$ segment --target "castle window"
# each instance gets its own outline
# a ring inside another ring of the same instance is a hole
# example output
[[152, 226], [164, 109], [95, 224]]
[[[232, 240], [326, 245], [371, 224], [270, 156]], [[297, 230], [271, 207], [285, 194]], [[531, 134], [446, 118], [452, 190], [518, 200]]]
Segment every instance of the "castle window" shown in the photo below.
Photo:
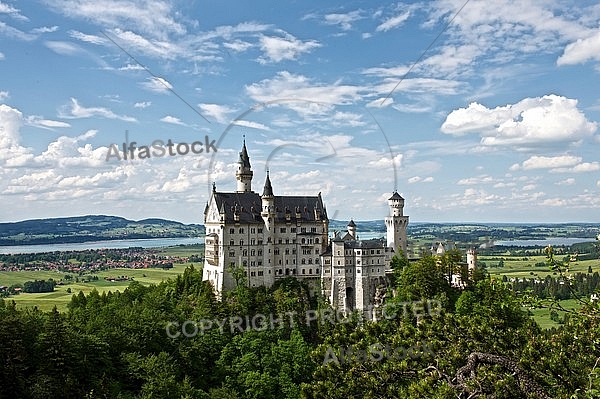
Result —
[[268, 274], [271, 274], [271, 270], [268, 270]]
[[251, 276], [255, 276], [255, 272], [253, 270], [251, 273]]
[[296, 233], [296, 229], [297, 231], [296, 227], [291, 227], [291, 233]]
[[244, 228], [240, 228], [239, 231], [240, 234], [243, 234], [244, 232]]
[[312, 269], [313, 268], [309, 269], [309, 274], [312, 274]]
[[262, 251], [263, 253], [262, 249], [259, 249], [258, 252], [258, 256], [262, 256]]
[[234, 234], [235, 233], [235, 229], [234, 228], [230, 228], [229, 231], [230, 234]]
[[311, 232], [316, 233], [317, 231], [316, 232], [316, 227], [312, 227], [311, 230]]
[[305, 238], [302, 238], [301, 243], [304, 244], [305, 244], [306, 241]]
[[296, 271], [294, 268], [292, 271], [292, 275], [296, 275]]
[[286, 229], [287, 228], [284, 227], [280, 228], [280, 233], [286, 233]]
[[360, 260], [357, 260], [356, 263], [358, 265], [360, 265], [361, 261], [360, 263]]
[[329, 274], [329, 269], [325, 269], [324, 273], [327, 274]]
[[255, 251], [253, 248], [250, 253], [251, 253], [251, 256], [255, 256]]
[[338, 269], [338, 274], [341, 274], [341, 270]]
[[282, 261], [280, 258], [278, 262], [281, 266], [282, 263]]
[[264, 272], [262, 271], [258, 271], [258, 276], [263, 276]]
[[263, 233], [263, 229], [262, 228], [258, 228], [257, 231], [259, 234]]
[[357, 252], [357, 255], [360, 255], [361, 253], [361, 252], [359, 249]]
[[301, 228], [301, 233], [305, 233], [306, 232], [306, 228], [304, 227]]
[[230, 240], [230, 245], [233, 246], [234, 244], [234, 240]]
[[278, 240], [278, 244], [282, 244], [282, 238], [279, 238]]
[[340, 261], [338, 259], [337, 264], [340, 265]]
[[289, 244], [289, 238], [286, 238], [285, 240], [286, 244]]
[[317, 274], [319, 274], [319, 269], [317, 268], [315, 272]]
[[275, 255], [279, 255], [280, 251], [278, 248], [276, 249], [274, 249], [274, 253]]
[[250, 266], [256, 266], [255, 261], [251, 261], [250, 264]]
[[260, 260], [257, 261], [258, 266], [262, 266], [262, 261]]
[[312, 264], [312, 260], [310, 257], [308, 260], [308, 264]]
[[380, 254], [381, 253], [379, 249], [377, 250], [377, 254]]
[[251, 241], [251, 245], [256, 245], [256, 241], [253, 237], [250, 241]]
[[319, 264], [319, 258], [315, 258], [315, 264]]
[[296, 250], [294, 247], [292, 250], [292, 254], [296, 254]]
[[244, 240], [240, 240], [240, 246], [243, 246], [244, 244]]
[[319, 238], [315, 238], [315, 244], [319, 244]]
[[285, 263], [286, 265], [289, 264], [289, 260], [287, 259], [285, 259]]
[[305, 272], [305, 269], [302, 269], [302, 273], [304, 276]]
[[302, 264], [306, 264], [306, 260], [303, 258], [302, 257], [301, 262]]
[[371, 254], [374, 254], [374, 250], [371, 250]]
[[255, 228], [251, 228], [250, 231], [253, 235], [254, 234], [256, 230]]
[[230, 252], [229, 250], [229, 255], [230, 257], [234, 257], [235, 255], [235, 251], [231, 250]]
[[357, 269], [357, 274], [360, 274], [361, 272], [361, 270], [359, 269]]
[[247, 250], [245, 248], [243, 251], [243, 256], [247, 256], [248, 254]]
[[235, 267], [235, 262], [233, 261], [230, 262], [230, 267]]
[[290, 251], [289, 248], [286, 248], [285, 250], [285, 254], [288, 255], [289, 255]]

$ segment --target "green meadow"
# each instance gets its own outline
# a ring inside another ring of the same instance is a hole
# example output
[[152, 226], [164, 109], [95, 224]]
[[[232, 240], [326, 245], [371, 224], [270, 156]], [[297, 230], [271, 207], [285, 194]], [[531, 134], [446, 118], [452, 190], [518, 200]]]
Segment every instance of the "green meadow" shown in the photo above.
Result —
[[[100, 293], [111, 291], [124, 291], [131, 281], [105, 281], [105, 277], [115, 277], [126, 276], [145, 285], [157, 284], [167, 279], [172, 278], [184, 272], [185, 268], [192, 265], [198, 269], [202, 269], [202, 264], [198, 262], [190, 262], [186, 263], [174, 263], [171, 269], [150, 268], [143, 269], [118, 268], [92, 273], [79, 274], [51, 271], [26, 271], [10, 272], [0, 271], [0, 286], [10, 286], [14, 284], [22, 284], [27, 281], [53, 279], [57, 281], [63, 281], [65, 285], [57, 285], [54, 292], [48, 293], [23, 293], [6, 298], [5, 301], [15, 301], [18, 307], [37, 307], [42, 310], [50, 310], [55, 306], [62, 311], [66, 310], [72, 296], [80, 292], [87, 294], [95, 289]], [[203, 245], [190, 245], [188, 246], [178, 246], [161, 249], [161, 255], [185, 257], [193, 255], [203, 256]], [[98, 280], [84, 281], [94, 276], [98, 276]], [[71, 275], [70, 281], [65, 279], [65, 275]]]

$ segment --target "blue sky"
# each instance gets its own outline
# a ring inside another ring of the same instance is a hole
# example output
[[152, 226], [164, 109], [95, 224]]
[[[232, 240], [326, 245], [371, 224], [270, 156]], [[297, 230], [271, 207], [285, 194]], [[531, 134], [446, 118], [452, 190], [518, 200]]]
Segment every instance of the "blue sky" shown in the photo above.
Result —
[[[406, 199], [405, 211], [413, 221], [466, 222], [600, 222], [600, 135], [600, 5], [593, 1], [518, 1], [448, 0], [413, 2], [348, 1], [340, 2], [244, 2], [136, 0], [74, 0], [0, 1], [0, 221], [93, 214], [116, 215], [134, 219], [158, 217], [200, 224], [212, 181], [222, 192], [235, 190], [235, 166], [244, 134], [254, 170], [253, 190], [261, 192], [268, 167], [275, 194], [315, 195], [321, 191], [331, 219], [382, 219], [387, 213], [386, 200], [396, 188]], [[218, 152], [126, 160], [106, 159], [110, 145], [136, 141], [138, 147], [158, 140], [192, 144], [207, 137], [218, 142]]]

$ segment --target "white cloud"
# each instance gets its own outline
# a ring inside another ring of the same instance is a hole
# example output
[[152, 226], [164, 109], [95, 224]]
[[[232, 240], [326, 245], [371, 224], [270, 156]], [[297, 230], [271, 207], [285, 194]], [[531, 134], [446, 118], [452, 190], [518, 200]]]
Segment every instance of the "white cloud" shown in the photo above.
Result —
[[202, 103], [197, 105], [201, 110], [203, 115], [208, 118], [213, 118], [219, 123], [229, 123], [230, 121], [229, 115], [236, 110], [228, 106], [224, 105], [206, 103]]
[[9, 97], [9, 92], [7, 91], [0, 91], [0, 101], [3, 101]]
[[68, 33], [71, 37], [84, 42], [95, 44], [104, 44], [108, 42], [106, 38], [95, 35], [84, 34], [84, 33], [78, 31], [72, 30], [71, 29]]
[[33, 34], [26, 33], [18, 29], [8, 25], [5, 23], [0, 21], [0, 33], [10, 37], [25, 41], [31, 41], [36, 40], [37, 36]]
[[376, 31], [380, 32], [381, 31], [385, 32], [392, 29], [396, 28], [401, 25], [409, 18], [410, 14], [408, 11], [403, 13], [396, 16], [390, 18], [386, 20], [378, 26], [377, 25]]
[[557, 65], [561, 66], [566, 65], [583, 63], [589, 60], [593, 60], [600, 61], [600, 29], [591, 36], [583, 39], [579, 39], [575, 42], [571, 43], [566, 46], [562, 55], [557, 60]]
[[521, 168], [525, 170], [540, 169], [551, 169], [572, 166], [576, 165], [581, 162], [582, 158], [574, 156], [568, 155], [549, 157], [545, 156], [533, 156], [523, 162]]
[[58, 26], [53, 26], [49, 27], [41, 27], [32, 29], [31, 33], [37, 34], [42, 33], [50, 33], [54, 32], [58, 30]]
[[295, 60], [300, 54], [309, 52], [316, 48], [321, 47], [320, 43], [314, 40], [302, 41], [289, 34], [285, 34], [285, 37], [278, 37], [261, 35], [260, 40], [260, 49], [264, 52], [264, 56], [260, 57], [258, 61], [263, 64], [271, 62], [280, 62], [284, 60]]
[[481, 143], [488, 146], [501, 145], [530, 145], [561, 142], [576, 142], [582, 139], [592, 136], [597, 129], [598, 124], [587, 120], [585, 116], [577, 107], [577, 100], [555, 95], [547, 95], [542, 97], [532, 98], [527, 98], [517, 103], [491, 109], [477, 103], [472, 103], [466, 108], [461, 108], [450, 113], [441, 127], [443, 133], [459, 136], [469, 133], [478, 133], [482, 138]]
[[406, 181], [410, 184], [419, 183], [430, 183], [434, 181], [434, 178], [430, 176], [428, 177], [423, 178], [419, 176], [415, 176], [410, 178]]
[[51, 7], [67, 16], [92, 22], [102, 27], [115, 28], [134, 28], [139, 31], [156, 37], [165, 38], [170, 34], [182, 34], [186, 33], [185, 27], [175, 20], [173, 7], [170, 2], [158, 0], [132, 1], [114, 0], [104, 0], [101, 4], [94, 0], [45, 0]]
[[5, 55], [1, 52], [0, 53], [0, 60], [4, 60], [5, 59]]
[[6, 14], [10, 16], [15, 19], [23, 21], [27, 21], [30, 19], [25, 16], [21, 14], [19, 9], [16, 8], [11, 5], [1, 2], [0, 3], [0, 14]]
[[178, 118], [173, 116], [168, 115], [160, 119], [160, 121], [167, 123], [184, 126], [188, 126]]
[[272, 130], [267, 126], [261, 123], [252, 121], [240, 120], [236, 120], [232, 121], [233, 126], [234, 125], [256, 129], [267, 131], [268, 131]]
[[[276, 77], [258, 82], [245, 87], [247, 94], [256, 101], [263, 102], [272, 102], [287, 106], [301, 113], [322, 113], [327, 110], [331, 110], [332, 105], [338, 104], [348, 104], [361, 97], [359, 93], [364, 89], [360, 86], [344, 85], [338, 83], [330, 84], [314, 83], [308, 78], [302, 75], [295, 75], [287, 71], [283, 71], [278, 73]], [[318, 98], [318, 102], [313, 100]]]
[[576, 183], [576, 179], [574, 178], [569, 178], [565, 179], [555, 183], [556, 185], [563, 186], [570, 186], [575, 184]]
[[56, 53], [62, 55], [73, 55], [79, 53], [83, 51], [79, 46], [68, 42], [60, 41], [46, 41], [44, 44], [50, 49]]
[[173, 86], [169, 82], [164, 79], [160, 77], [149, 77], [145, 82], [141, 83], [141, 86], [150, 91], [157, 93], [166, 93], [173, 89]]
[[222, 45], [227, 48], [236, 52], [242, 52], [246, 51], [254, 46], [253, 44], [248, 42], [237, 39], [232, 42], [227, 42]]
[[151, 101], [140, 101], [142, 102], [137, 102], [134, 104], [134, 108], [144, 109], [151, 106]]
[[564, 155], [551, 157], [545, 156], [532, 156], [521, 164], [513, 164], [510, 169], [511, 171], [524, 170], [549, 169], [553, 173], [579, 173], [592, 172], [600, 170], [600, 162], [583, 162], [581, 157], [570, 155]]
[[136, 122], [137, 120], [132, 117], [124, 115], [119, 115], [104, 107], [93, 107], [87, 108], [80, 105], [77, 99], [71, 97], [71, 102], [68, 104], [63, 106], [59, 111], [59, 116], [63, 118], [72, 119], [82, 118], [99, 117], [122, 120], [128, 122]]
[[363, 18], [361, 15], [362, 14], [361, 10], [356, 10], [346, 13], [336, 13], [326, 14], [324, 17], [324, 23], [328, 25], [339, 25], [342, 30], [350, 30], [352, 27], [352, 23]]
[[65, 122], [45, 119], [41, 117], [37, 116], [30, 116], [26, 118], [26, 123], [31, 126], [49, 129], [58, 128], [64, 128], [71, 127], [71, 125]]
[[482, 176], [467, 178], [460, 179], [457, 183], [459, 185], [470, 185], [487, 184], [491, 183], [494, 181], [492, 177], [487, 175], [482, 175]]

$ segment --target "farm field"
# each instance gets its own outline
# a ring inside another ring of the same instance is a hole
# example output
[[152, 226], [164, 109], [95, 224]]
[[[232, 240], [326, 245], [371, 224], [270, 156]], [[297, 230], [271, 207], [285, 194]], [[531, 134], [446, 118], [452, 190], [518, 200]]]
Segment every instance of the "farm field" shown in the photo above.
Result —
[[[197, 269], [202, 269], [202, 262], [189, 262], [187, 263], [174, 263], [172, 269], [150, 268], [143, 269], [117, 268], [91, 273], [78, 274], [53, 271], [0, 271], [0, 286], [10, 286], [14, 284], [22, 284], [27, 281], [53, 279], [57, 281], [63, 280], [65, 285], [57, 285], [54, 292], [46, 293], [23, 293], [6, 298], [5, 301], [15, 301], [18, 307], [37, 307], [41, 310], [50, 310], [55, 306], [61, 311], [66, 310], [72, 296], [80, 292], [87, 294], [95, 289], [100, 293], [111, 291], [123, 291], [132, 281], [105, 281], [105, 277], [115, 277], [126, 276], [145, 285], [156, 284], [182, 273], [186, 267], [193, 265]], [[163, 248], [161, 255], [187, 257], [192, 255], [203, 256], [203, 245], [192, 245]], [[97, 276], [97, 280], [89, 281], [89, 277]], [[65, 279], [65, 275], [71, 275], [70, 281]]]

